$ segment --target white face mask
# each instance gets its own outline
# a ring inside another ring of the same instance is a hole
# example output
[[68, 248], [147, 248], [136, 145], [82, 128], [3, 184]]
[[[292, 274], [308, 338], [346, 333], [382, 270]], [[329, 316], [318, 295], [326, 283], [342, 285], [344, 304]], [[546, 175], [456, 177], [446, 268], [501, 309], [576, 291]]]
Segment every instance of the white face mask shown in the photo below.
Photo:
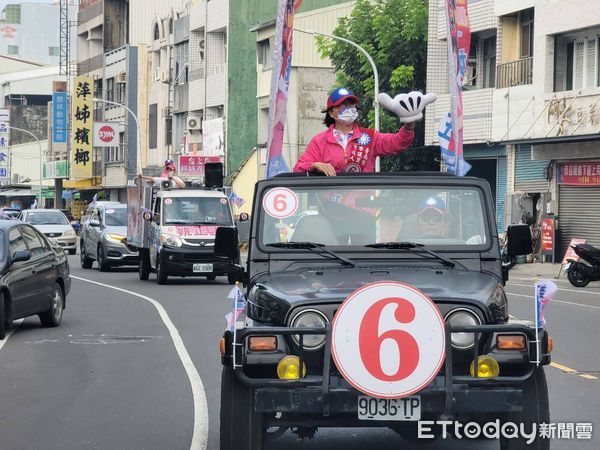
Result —
[[338, 120], [341, 124], [346, 125], [350, 125], [354, 123], [358, 117], [358, 112], [356, 106], [349, 106], [338, 112]]

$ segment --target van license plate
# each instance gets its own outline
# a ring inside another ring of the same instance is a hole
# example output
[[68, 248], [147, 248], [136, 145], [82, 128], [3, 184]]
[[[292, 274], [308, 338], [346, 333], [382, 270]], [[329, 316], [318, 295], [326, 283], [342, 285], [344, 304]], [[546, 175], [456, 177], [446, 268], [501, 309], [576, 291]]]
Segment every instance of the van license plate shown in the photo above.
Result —
[[212, 272], [213, 270], [213, 264], [193, 264], [193, 272], [195, 273], [199, 273]]
[[421, 401], [420, 396], [414, 396], [398, 399], [382, 399], [366, 396], [358, 396], [358, 420], [389, 421], [417, 421], [421, 419]]

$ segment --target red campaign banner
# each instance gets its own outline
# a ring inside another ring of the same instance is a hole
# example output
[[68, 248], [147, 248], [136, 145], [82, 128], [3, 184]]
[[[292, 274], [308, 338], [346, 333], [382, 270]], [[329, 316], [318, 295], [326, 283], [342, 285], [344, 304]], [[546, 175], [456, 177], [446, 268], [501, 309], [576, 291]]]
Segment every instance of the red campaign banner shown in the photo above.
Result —
[[179, 158], [178, 176], [191, 176], [204, 177], [204, 171], [205, 163], [214, 162], [221, 162], [221, 161], [219, 156], [201, 156], [185, 155], [181, 155]]
[[552, 253], [554, 249], [554, 219], [550, 218], [542, 219], [541, 230], [541, 250], [543, 253], [547, 252]]
[[565, 264], [570, 260], [579, 261], [579, 256], [575, 253], [573, 248], [571, 247], [578, 244], [584, 244], [588, 241], [585, 239], [573, 238], [570, 242], [568, 248], [562, 261], [563, 266]]
[[596, 186], [600, 185], [600, 161], [595, 161], [593, 162], [570, 162], [560, 163], [558, 167], [558, 183], [566, 185]]

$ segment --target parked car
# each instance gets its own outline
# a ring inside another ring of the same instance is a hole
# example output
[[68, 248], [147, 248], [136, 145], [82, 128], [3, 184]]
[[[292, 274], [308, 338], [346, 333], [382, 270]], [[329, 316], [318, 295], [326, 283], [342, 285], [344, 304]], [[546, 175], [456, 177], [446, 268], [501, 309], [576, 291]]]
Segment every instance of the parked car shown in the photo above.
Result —
[[88, 207], [84, 216], [86, 219], [82, 224], [80, 235], [80, 255], [81, 267], [85, 269], [91, 268], [94, 260], [98, 262], [98, 270], [107, 272], [112, 267], [128, 265], [138, 265], [139, 261], [137, 250], [127, 245], [126, 239], [127, 231], [127, 205], [118, 203], [97, 203]]
[[67, 258], [63, 250], [31, 225], [11, 220], [0, 220], [0, 339], [4, 339], [6, 330], [14, 320], [34, 315], [38, 315], [43, 326], [56, 327], [61, 323], [65, 306], [65, 300], [70, 290], [71, 283]]
[[66, 216], [59, 209], [30, 209], [20, 212], [19, 219], [32, 225], [49, 238], [58, 244], [59, 246], [72, 255], [76, 254], [76, 242], [77, 238], [74, 230]]
[[21, 211], [21, 210], [13, 208], [2, 208], [1, 207], [0, 212], [9, 217], [12, 218], [16, 219], [19, 215]]

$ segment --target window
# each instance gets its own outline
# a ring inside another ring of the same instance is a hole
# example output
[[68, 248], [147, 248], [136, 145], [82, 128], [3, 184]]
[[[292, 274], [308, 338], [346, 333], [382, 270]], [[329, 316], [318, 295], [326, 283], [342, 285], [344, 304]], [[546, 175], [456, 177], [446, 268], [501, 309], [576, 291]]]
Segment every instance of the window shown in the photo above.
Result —
[[165, 145], [172, 145], [172, 117], [169, 116], [165, 118]]
[[10, 4], [5, 6], [4, 13], [4, 17], [2, 18], [6, 23], [13, 24], [21, 24], [21, 4]]
[[158, 40], [160, 37], [160, 29], [158, 24], [157, 22], [154, 26], [153, 33], [153, 40]]
[[477, 65], [478, 51], [477, 53], [478, 45], [478, 40], [472, 39], [470, 44], [470, 48], [467, 65], [465, 80], [463, 87], [465, 89], [475, 88], [477, 81]]
[[17, 251], [28, 251], [24, 240], [18, 228], [14, 228], [9, 231], [8, 237], [9, 241], [9, 252], [11, 257], [13, 257]]
[[581, 35], [561, 36], [557, 37], [556, 44], [555, 71], [555, 91], [584, 89], [598, 87], [600, 84], [598, 79], [600, 75], [598, 70], [599, 46], [598, 36], [592, 34]]
[[32, 227], [22, 226], [20, 229], [23, 236], [31, 254], [31, 259], [36, 258], [44, 255], [46, 251], [46, 246], [42, 242], [36, 231]]
[[115, 87], [114, 78], [108, 78], [106, 82], [106, 100], [111, 101], [115, 101]]
[[123, 104], [126, 103], [126, 84], [124, 83], [116, 83], [116, 101]]
[[158, 116], [157, 112], [158, 110], [158, 104], [151, 104], [149, 107], [149, 149], [157, 149], [157, 138]]
[[10, 55], [18, 55], [19, 53], [19, 46], [15, 45], [8, 45], [7, 48], [7, 54]]
[[495, 87], [496, 57], [496, 36], [483, 40], [483, 88], [490, 88]]
[[271, 60], [272, 58], [270, 52], [270, 44], [269, 39], [264, 39], [266, 40], [258, 41], [257, 46], [258, 64], [263, 66], [263, 70], [271, 70]]
[[520, 41], [520, 57], [523, 58], [532, 57], [533, 55], [534, 22], [534, 11], [532, 7], [531, 9], [525, 10], [520, 13], [520, 28], [521, 32]]
[[60, 54], [60, 48], [58, 47], [49, 47], [49, 56], [59, 56]]
[[174, 24], [174, 22], [172, 18], [171, 19], [170, 17], [168, 26], [169, 34], [173, 34]]

